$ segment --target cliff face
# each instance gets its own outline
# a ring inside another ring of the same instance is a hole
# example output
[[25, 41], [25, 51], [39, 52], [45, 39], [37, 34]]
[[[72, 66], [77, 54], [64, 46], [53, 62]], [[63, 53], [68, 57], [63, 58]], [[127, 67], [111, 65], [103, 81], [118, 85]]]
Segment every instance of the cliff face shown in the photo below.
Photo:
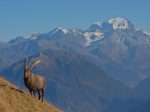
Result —
[[45, 100], [43, 103], [37, 99], [32, 97], [26, 92], [21, 90], [14, 85], [4, 79], [0, 77], [0, 112], [61, 112], [60, 110], [53, 106], [54, 105], [48, 104]]

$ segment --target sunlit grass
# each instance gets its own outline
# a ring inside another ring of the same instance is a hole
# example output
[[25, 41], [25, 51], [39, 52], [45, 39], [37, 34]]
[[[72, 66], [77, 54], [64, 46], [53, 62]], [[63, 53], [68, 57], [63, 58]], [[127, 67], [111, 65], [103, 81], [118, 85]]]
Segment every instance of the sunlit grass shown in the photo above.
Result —
[[28, 93], [19, 89], [14, 85], [13, 85], [7, 81], [2, 78], [0, 78], [0, 112], [60, 112], [60, 110], [50, 104], [49, 105], [46, 101], [42, 102], [40, 101], [36, 98], [30, 97], [32, 96]]

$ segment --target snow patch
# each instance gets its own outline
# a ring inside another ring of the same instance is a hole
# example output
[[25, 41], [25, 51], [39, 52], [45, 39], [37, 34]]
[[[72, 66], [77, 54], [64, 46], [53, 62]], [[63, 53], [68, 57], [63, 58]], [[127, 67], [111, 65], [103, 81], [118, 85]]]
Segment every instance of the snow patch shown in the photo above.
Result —
[[108, 23], [112, 24], [114, 30], [115, 29], [116, 30], [117, 29], [121, 29], [126, 30], [124, 29], [129, 29], [130, 25], [129, 27], [129, 21], [126, 19], [119, 17], [115, 18], [113, 18], [108, 20]]
[[57, 31], [59, 30], [63, 32], [65, 34], [69, 33], [70, 32], [69, 29], [60, 27], [59, 28], [58, 26]]
[[148, 32], [144, 31], [145, 34], [149, 36], [150, 36], [150, 32]]
[[141, 32], [149, 36], [150, 36], [150, 32], [144, 31], [138, 28], [137, 27], [136, 31]]
[[103, 22], [96, 22], [93, 24], [100, 26], [102, 26]]
[[51, 35], [53, 35], [59, 31], [63, 32], [65, 34], [70, 33], [69, 29], [60, 27], [57, 27], [53, 32]]
[[35, 40], [39, 37], [37, 36], [43, 33], [36, 33], [34, 34], [33, 34], [29, 36], [25, 37], [28, 39], [31, 40]]
[[68, 29], [64, 28], [61, 30], [66, 34], [70, 32]]
[[84, 33], [85, 39], [85, 43], [84, 47], [90, 46], [92, 43], [102, 39], [103, 37], [104, 39], [104, 34], [101, 32], [97, 32], [99, 31], [95, 32], [86, 32]]

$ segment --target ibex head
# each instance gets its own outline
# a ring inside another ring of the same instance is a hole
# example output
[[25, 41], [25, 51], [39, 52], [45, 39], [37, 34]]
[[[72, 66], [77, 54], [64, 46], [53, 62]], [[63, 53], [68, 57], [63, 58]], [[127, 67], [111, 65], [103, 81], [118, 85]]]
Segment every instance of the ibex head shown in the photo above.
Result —
[[33, 62], [28, 68], [28, 58], [25, 58], [24, 65], [24, 76], [27, 77], [29, 76], [27, 75], [30, 75], [32, 71], [32, 68], [38, 64], [42, 62], [38, 59], [34, 61]]

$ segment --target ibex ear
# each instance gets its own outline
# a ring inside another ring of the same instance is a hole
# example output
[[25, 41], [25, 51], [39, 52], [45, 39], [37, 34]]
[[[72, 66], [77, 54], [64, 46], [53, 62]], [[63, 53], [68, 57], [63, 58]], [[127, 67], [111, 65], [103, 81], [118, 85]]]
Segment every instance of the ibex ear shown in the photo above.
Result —
[[42, 62], [38, 59], [39, 60], [35, 60], [31, 65], [29, 69], [31, 69], [38, 64]]

